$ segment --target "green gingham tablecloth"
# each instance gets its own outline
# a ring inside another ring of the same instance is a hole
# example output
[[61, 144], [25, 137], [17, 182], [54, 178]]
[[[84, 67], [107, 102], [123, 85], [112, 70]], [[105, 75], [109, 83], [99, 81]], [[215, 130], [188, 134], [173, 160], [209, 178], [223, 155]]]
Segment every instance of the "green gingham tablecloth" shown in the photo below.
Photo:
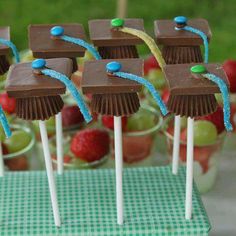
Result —
[[83, 236], [92, 235], [100, 236], [125, 235], [134, 236], [155, 235], [161, 236], [172, 235], [178, 236], [203, 235], [208, 235], [210, 226], [207, 215], [203, 206], [197, 189], [194, 186], [193, 197], [193, 219], [187, 222], [184, 217], [185, 185], [185, 169], [181, 168], [178, 176], [172, 175], [170, 167], [132, 168], [124, 170], [124, 202], [125, 222], [123, 226], [117, 226], [116, 220], [115, 179], [115, 171], [111, 169], [66, 171], [63, 176], [56, 176], [58, 197], [62, 222], [62, 226], [59, 228], [55, 227], [52, 212], [46, 174], [44, 171], [7, 173], [6, 176], [0, 179], [0, 236], [53, 235], [79, 235]]

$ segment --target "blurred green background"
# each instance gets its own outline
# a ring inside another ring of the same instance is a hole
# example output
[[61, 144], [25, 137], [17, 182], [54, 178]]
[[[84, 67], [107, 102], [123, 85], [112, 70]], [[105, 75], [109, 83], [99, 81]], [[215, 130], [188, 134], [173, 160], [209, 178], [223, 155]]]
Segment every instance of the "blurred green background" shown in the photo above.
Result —
[[[210, 45], [210, 60], [221, 62], [230, 58], [236, 58], [236, 49], [235, 45], [236, 35], [235, 31], [236, 19], [236, 1], [234, 0], [172, 0], [128, 0], [128, 6], [127, 17], [140, 18], [144, 19], [146, 31], [153, 36], [153, 22], [155, 19], [172, 18], [177, 15], [184, 15], [189, 18], [200, 17], [206, 18], [209, 22], [213, 35]], [[40, 0], [36, 1], [30, 0], [0, 0], [0, 25], [11, 25], [11, 38], [19, 49], [27, 48], [27, 25], [35, 23], [58, 23], [77, 22], [82, 23], [87, 31], [87, 22], [89, 19], [112, 18], [116, 16], [116, 0]], [[140, 51], [143, 54], [149, 53], [147, 48], [141, 46]]]

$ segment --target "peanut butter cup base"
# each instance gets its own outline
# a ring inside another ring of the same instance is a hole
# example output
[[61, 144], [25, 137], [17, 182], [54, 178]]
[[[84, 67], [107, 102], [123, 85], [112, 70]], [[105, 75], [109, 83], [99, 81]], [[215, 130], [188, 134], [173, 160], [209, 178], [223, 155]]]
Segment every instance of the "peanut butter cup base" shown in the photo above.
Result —
[[0, 75], [3, 75], [4, 74], [9, 70], [10, 64], [6, 56], [7, 55], [0, 55]]
[[94, 112], [102, 115], [119, 116], [129, 116], [137, 112], [140, 106], [139, 99], [137, 93], [120, 93], [118, 94], [94, 94], [92, 97], [91, 108], [93, 113]]
[[132, 58], [139, 58], [138, 52], [136, 46], [132, 45], [128, 45], [130, 46], [114, 46], [98, 47], [98, 50], [100, 54], [103, 59], [115, 59]]

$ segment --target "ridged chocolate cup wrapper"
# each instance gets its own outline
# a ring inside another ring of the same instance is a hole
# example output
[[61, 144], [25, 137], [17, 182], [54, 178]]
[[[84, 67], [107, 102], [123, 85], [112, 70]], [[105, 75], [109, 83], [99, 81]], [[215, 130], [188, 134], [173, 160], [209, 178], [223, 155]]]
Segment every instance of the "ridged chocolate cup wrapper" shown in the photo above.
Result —
[[137, 93], [121, 93], [117, 94], [95, 94], [92, 96], [92, 100], [91, 105], [92, 112], [103, 115], [118, 116], [129, 116], [135, 113], [139, 110], [140, 105], [139, 100]]
[[136, 46], [132, 45], [128, 46], [112, 46], [102, 47], [98, 47], [98, 50], [100, 54], [103, 59], [114, 59], [131, 58], [139, 58], [138, 52]]
[[61, 97], [59, 95], [57, 96], [50, 96], [40, 97], [20, 98], [16, 99], [16, 113], [17, 117], [18, 117], [25, 120], [47, 120], [51, 117], [57, 114], [62, 110], [64, 103]]
[[168, 64], [177, 64], [196, 63], [203, 62], [203, 59], [200, 46], [163, 46], [162, 51], [162, 55], [167, 65]]
[[10, 65], [9, 61], [6, 55], [1, 55], [0, 58], [0, 75], [2, 75], [6, 73], [9, 69]]
[[167, 103], [168, 110], [176, 115], [184, 116], [188, 117], [195, 118], [207, 115], [212, 113], [216, 111], [218, 105], [214, 95], [170, 95], [169, 99]]

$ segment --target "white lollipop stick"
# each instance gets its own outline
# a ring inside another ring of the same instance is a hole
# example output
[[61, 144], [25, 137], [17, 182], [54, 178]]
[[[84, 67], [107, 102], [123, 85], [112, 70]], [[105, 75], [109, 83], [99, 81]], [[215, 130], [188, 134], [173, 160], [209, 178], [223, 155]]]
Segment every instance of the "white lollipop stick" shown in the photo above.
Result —
[[175, 175], [177, 175], [178, 171], [179, 157], [180, 139], [181, 122], [181, 118], [178, 114], [178, 116], [175, 116], [174, 125], [174, 135], [173, 146], [172, 163], [172, 173]]
[[49, 187], [50, 191], [52, 207], [53, 211], [55, 225], [59, 227], [60, 227], [61, 223], [59, 212], [58, 202], [57, 197], [55, 181], [53, 173], [52, 163], [51, 161], [51, 157], [49, 149], [48, 139], [47, 132], [46, 128], [45, 121], [39, 121], [39, 125], [40, 129], [41, 137], [43, 148], [44, 155], [46, 168], [48, 180]]
[[127, 0], [118, 0], [117, 3], [117, 17], [121, 18], [125, 18], [126, 17], [127, 7]]
[[116, 179], [116, 194], [117, 214], [117, 223], [120, 225], [124, 224], [123, 223], [123, 191], [122, 182], [123, 162], [123, 157], [122, 138], [122, 126], [121, 117], [118, 117], [114, 116], [114, 132], [115, 138], [114, 136], [115, 146], [115, 159]]
[[193, 179], [193, 157], [194, 139], [194, 132], [193, 128], [194, 124], [194, 119], [188, 117], [187, 132], [187, 160], [186, 179], [186, 190], [185, 209], [185, 217], [187, 220], [191, 219], [192, 215], [192, 197]]
[[4, 164], [3, 155], [1, 141], [0, 144], [0, 177], [3, 177], [4, 175]]
[[59, 175], [63, 174], [63, 137], [62, 120], [62, 115], [60, 111], [56, 116], [56, 137], [57, 155], [57, 171]]

